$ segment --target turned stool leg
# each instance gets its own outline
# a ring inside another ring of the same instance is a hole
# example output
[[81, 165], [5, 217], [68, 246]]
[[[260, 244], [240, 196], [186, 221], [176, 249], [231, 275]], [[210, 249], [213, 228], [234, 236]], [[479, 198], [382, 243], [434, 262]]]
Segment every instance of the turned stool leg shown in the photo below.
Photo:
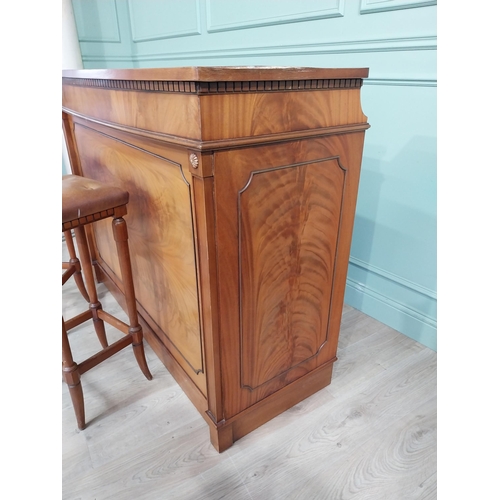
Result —
[[62, 323], [62, 371], [64, 380], [68, 386], [77, 422], [78, 428], [82, 431], [85, 427], [84, 402], [82, 386], [80, 379], [80, 374], [78, 370], [78, 366], [73, 359], [65, 326], [64, 317]]
[[138, 318], [133, 280], [128, 243], [128, 234], [126, 222], [121, 216], [113, 219], [112, 223], [114, 238], [116, 243], [124, 290], [129, 320], [129, 332], [132, 336], [133, 340], [133, 351], [140, 368], [148, 380], [152, 380], [152, 376], [147, 365], [144, 352], [142, 327], [139, 323]]
[[74, 229], [80, 256], [80, 261], [82, 266], [83, 272], [88, 289], [89, 299], [89, 307], [92, 313], [92, 317], [96, 333], [103, 348], [108, 346], [103, 320], [98, 317], [98, 311], [103, 309], [98, 299], [88, 245], [84, 227], [83, 226], [79, 226]]
[[65, 239], [69, 254], [70, 257], [69, 264], [75, 266], [75, 271], [73, 275], [78, 289], [86, 301], [90, 303], [90, 299], [84, 284], [82, 275], [80, 262], [77, 257], [73, 241], [71, 229], [66, 231], [64, 231]]

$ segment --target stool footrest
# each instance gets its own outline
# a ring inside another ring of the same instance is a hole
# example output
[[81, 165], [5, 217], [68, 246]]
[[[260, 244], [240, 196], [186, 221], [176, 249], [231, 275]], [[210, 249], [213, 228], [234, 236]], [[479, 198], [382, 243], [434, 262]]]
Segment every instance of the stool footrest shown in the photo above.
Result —
[[79, 370], [80, 374], [82, 374], [101, 363], [103, 361], [107, 359], [132, 343], [133, 340], [132, 335], [128, 335], [120, 339], [89, 358], [79, 363]]
[[77, 326], [92, 318], [92, 312], [91, 310], [87, 310], [72, 318], [65, 321], [65, 326], [67, 331], [68, 331]]
[[124, 334], [128, 334], [130, 327], [125, 323], [114, 316], [105, 311], [101, 309], [97, 311], [98, 317], [107, 323], [119, 330]]
[[[69, 267], [67, 267], [65, 271], [62, 275], [62, 285], [64, 285], [68, 280], [76, 271], [76, 267], [70, 264], [69, 263]], [[64, 262], [63, 264], [63, 269], [64, 267]]]

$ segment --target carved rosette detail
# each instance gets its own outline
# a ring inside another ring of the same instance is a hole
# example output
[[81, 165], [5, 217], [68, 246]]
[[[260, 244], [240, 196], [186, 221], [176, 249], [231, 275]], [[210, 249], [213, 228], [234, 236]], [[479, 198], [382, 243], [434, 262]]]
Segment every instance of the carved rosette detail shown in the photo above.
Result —
[[197, 155], [193, 153], [194, 154], [190, 154], [189, 159], [189, 160], [191, 164], [194, 169], [197, 169], [199, 165], [199, 160]]

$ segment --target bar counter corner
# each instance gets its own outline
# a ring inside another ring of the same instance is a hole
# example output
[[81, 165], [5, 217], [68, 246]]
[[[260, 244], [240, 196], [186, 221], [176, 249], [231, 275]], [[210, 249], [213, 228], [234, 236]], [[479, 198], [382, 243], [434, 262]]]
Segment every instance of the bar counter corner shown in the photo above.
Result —
[[[119, 186], [130, 193], [127, 219], [137, 304], [146, 340], [208, 423], [212, 445], [220, 452], [230, 447], [233, 442], [330, 383], [337, 349], [365, 133], [369, 126], [361, 108], [360, 95], [367, 68], [225, 67], [189, 67], [175, 68], [62, 71], [63, 126], [73, 173]], [[114, 239], [108, 227], [97, 222], [90, 236], [97, 275], [124, 306], [119, 265], [113, 252]]]

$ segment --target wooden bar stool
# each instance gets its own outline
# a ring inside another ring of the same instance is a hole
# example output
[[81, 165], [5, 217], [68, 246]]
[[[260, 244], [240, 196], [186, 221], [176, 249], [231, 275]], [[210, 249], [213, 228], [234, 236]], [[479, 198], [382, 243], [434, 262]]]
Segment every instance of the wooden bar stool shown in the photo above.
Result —
[[[123, 217], [127, 212], [129, 193], [113, 186], [106, 185], [94, 180], [75, 175], [67, 175], [62, 177], [62, 229], [66, 234], [70, 259], [68, 263], [64, 263], [63, 284], [74, 274], [80, 291], [89, 304], [88, 310], [66, 321], [62, 319], [62, 370], [64, 379], [68, 386], [79, 429], [85, 429], [84, 399], [80, 380], [81, 375], [131, 344], [139, 367], [148, 380], [152, 379], [144, 353], [142, 328], [138, 321], [135, 296], [129, 250], [127, 226]], [[109, 217], [113, 218], [112, 224], [122, 278], [124, 292], [129, 320], [128, 325], [103, 310], [98, 299], [89, 249], [84, 226]], [[79, 363], [74, 362], [67, 333], [72, 328], [92, 318], [96, 333], [103, 348], [91, 357]], [[106, 337], [104, 321], [126, 334], [120, 339], [109, 346]], [[78, 260], [72, 241], [68, 243], [71, 238], [71, 229], [75, 234], [79, 256]], [[86, 287], [77, 278], [81, 264]]]

